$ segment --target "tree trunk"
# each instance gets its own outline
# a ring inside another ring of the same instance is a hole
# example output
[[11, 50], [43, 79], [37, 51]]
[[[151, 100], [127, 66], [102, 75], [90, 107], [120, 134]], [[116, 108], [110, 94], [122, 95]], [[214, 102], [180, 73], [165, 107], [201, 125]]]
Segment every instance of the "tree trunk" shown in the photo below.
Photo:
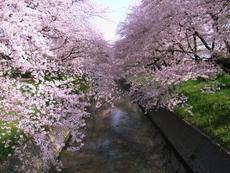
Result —
[[210, 47], [203, 37], [202, 37], [196, 30], [194, 34], [201, 40], [201, 41], [206, 48], [210, 51], [212, 51], [211, 47]]
[[226, 40], [224, 40], [225, 45], [227, 49], [228, 53], [230, 53], [230, 43]]

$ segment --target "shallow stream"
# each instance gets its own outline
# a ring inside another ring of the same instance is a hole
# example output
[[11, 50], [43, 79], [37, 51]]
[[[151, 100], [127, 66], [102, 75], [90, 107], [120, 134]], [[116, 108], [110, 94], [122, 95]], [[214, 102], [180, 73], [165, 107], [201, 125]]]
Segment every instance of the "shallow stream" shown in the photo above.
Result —
[[74, 153], [73, 152], [63, 151], [61, 155], [61, 159], [63, 163], [63, 168], [62, 173], [185, 173], [189, 172], [185, 168], [171, 148], [163, 138], [159, 131], [142, 112], [137, 105], [131, 103], [128, 98], [124, 98], [116, 103], [114, 108], [108, 105], [105, 105], [99, 109], [92, 110], [92, 117], [87, 120], [87, 124], [86, 137], [84, 142], [85, 144], [83, 148], [78, 152]]

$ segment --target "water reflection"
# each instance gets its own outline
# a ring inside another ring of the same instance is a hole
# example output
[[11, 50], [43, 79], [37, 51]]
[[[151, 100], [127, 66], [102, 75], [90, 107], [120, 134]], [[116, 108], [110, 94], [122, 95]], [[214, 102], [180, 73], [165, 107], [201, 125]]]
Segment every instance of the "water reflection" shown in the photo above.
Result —
[[124, 119], [124, 112], [120, 111], [122, 110], [117, 109], [115, 110], [111, 113], [111, 127], [114, 127], [119, 126], [120, 122], [121, 124], [122, 119]]
[[61, 157], [64, 167], [62, 172], [65, 173], [158, 173], [175, 172], [182, 173], [186, 171], [181, 163], [177, 159], [171, 149], [170, 149], [162, 138], [159, 132], [146, 117], [145, 117], [137, 106], [130, 103], [126, 98], [116, 103], [114, 109], [109, 106], [105, 106], [99, 110], [93, 110], [93, 116], [88, 120], [85, 145], [78, 153], [73, 153], [65, 151], [62, 152]]

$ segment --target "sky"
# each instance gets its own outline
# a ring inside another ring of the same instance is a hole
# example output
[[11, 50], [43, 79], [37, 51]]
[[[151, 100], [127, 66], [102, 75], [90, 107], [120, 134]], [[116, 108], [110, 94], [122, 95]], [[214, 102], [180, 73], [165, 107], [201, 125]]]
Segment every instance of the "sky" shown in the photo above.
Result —
[[111, 42], [113, 42], [120, 37], [116, 34], [118, 27], [119, 23], [125, 20], [126, 17], [128, 12], [129, 12], [130, 7], [138, 3], [141, 0], [92, 0], [101, 7], [105, 7], [107, 8], [106, 19], [96, 19], [95, 24], [95, 25], [103, 34], [105, 39]]

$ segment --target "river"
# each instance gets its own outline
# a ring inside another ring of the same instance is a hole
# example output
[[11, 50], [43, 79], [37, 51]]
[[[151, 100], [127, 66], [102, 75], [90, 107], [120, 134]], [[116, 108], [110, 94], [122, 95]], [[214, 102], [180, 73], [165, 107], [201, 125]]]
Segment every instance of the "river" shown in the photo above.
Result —
[[171, 147], [164, 139], [159, 131], [143, 113], [137, 105], [131, 103], [129, 99], [124, 97], [116, 103], [114, 107], [107, 105], [102, 106], [100, 109], [92, 109], [92, 116], [87, 120], [86, 137], [84, 141], [84, 145], [80, 151], [74, 152], [63, 151], [60, 158], [63, 163], [63, 168], [62, 173], [186, 173], [190, 172], [179, 159]]

